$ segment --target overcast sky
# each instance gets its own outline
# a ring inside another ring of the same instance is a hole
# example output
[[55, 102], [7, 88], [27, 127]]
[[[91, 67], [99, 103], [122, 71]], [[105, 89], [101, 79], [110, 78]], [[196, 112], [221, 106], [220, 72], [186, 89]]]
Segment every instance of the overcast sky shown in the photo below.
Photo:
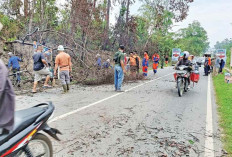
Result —
[[[181, 28], [187, 27], [190, 22], [191, 24], [194, 20], [198, 20], [205, 29], [207, 31], [209, 39], [210, 45], [212, 48], [216, 42], [217, 41], [221, 41], [225, 39], [226, 38], [232, 38], [232, 0], [194, 0], [194, 2], [190, 4], [189, 14], [187, 18], [183, 21], [179, 23], [175, 24], [176, 26], [172, 29], [175, 31]], [[110, 18], [111, 24], [114, 24], [116, 20], [115, 21], [115, 16], [118, 16], [119, 12], [119, 6], [114, 6], [112, 11], [111, 9], [111, 16]], [[134, 15], [139, 14], [138, 11], [139, 7], [141, 6], [141, 2], [138, 0], [134, 0], [136, 1], [131, 8], [131, 14]], [[60, 2], [65, 0], [59, 0]]]

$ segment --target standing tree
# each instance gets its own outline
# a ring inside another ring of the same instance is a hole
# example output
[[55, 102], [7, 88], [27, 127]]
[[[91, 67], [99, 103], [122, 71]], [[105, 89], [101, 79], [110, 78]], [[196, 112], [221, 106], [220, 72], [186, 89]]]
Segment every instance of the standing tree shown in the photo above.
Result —
[[198, 21], [194, 21], [191, 25], [190, 23], [189, 26], [187, 28], [181, 29], [177, 35], [177, 40], [179, 48], [183, 49], [181, 50], [189, 51], [191, 54], [196, 55], [200, 55], [204, 53], [209, 47], [209, 45], [207, 33], [203, 27], [202, 27]]
[[193, 2], [193, 0], [184, 0], [186, 1], [180, 0], [143, 0], [144, 4], [140, 9], [143, 18], [145, 19], [148, 30], [148, 36], [146, 39], [145, 45], [143, 46], [143, 50], [148, 49], [148, 47], [154, 46], [153, 47], [151, 51], [154, 51], [162, 53], [165, 53], [161, 51], [169, 51], [166, 49], [162, 48], [163, 44], [162, 45], [163, 40], [170, 39], [170, 35], [169, 31], [172, 27], [173, 25], [173, 21], [174, 21], [178, 22], [183, 20], [187, 17], [187, 13], [189, 8], [189, 3]]

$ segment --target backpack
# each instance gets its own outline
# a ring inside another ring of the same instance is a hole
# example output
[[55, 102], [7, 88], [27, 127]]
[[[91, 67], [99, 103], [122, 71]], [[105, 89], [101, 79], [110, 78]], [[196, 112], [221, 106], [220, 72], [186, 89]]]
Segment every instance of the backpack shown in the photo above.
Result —
[[119, 53], [116, 55], [115, 53], [113, 60], [115, 63], [118, 63], [119, 57]]

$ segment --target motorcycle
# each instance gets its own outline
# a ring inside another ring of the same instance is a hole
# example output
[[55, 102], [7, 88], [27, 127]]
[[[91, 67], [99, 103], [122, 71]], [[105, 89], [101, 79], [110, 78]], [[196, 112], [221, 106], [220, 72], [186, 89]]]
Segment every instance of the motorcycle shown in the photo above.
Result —
[[174, 75], [175, 78], [177, 82], [177, 83], [178, 94], [181, 98], [183, 94], [183, 92], [187, 92], [188, 90], [188, 84], [189, 86], [188, 82], [189, 84], [190, 75], [189, 68], [191, 67], [182, 65], [176, 68], [176, 70], [177, 70], [175, 74]]
[[15, 116], [15, 124], [14, 129], [7, 134], [0, 135], [0, 157], [15, 157], [15, 156], [19, 157], [23, 156], [24, 157], [32, 157], [37, 156], [52, 157], [53, 155], [52, 143], [48, 137], [39, 131], [43, 131], [52, 137], [56, 140], [60, 141], [56, 134], [62, 134], [58, 129], [52, 128], [48, 126], [47, 122], [53, 113], [55, 108], [53, 104], [50, 102], [48, 103], [44, 103], [40, 104], [28, 109], [16, 111]]

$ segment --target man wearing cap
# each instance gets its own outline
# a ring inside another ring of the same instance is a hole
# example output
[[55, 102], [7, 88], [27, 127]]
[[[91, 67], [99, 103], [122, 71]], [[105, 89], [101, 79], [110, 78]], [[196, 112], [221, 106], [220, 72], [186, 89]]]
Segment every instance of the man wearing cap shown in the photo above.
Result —
[[124, 92], [121, 89], [122, 84], [124, 77], [124, 73], [126, 73], [125, 67], [124, 64], [124, 53], [123, 55], [124, 49], [125, 49], [123, 45], [120, 45], [118, 50], [119, 51], [115, 53], [114, 58], [115, 64], [114, 75], [115, 91], [120, 92]]
[[63, 92], [64, 94], [69, 91], [70, 77], [69, 73], [70, 73], [72, 69], [71, 66], [72, 66], [71, 59], [70, 55], [64, 52], [64, 47], [61, 45], [59, 45], [57, 50], [59, 54], [56, 56], [55, 63], [54, 75], [56, 75], [56, 71], [57, 71], [59, 65], [60, 71], [60, 79], [62, 83], [63, 89], [64, 91]]
[[[47, 66], [48, 68], [48, 63], [47, 63], [43, 54], [42, 53], [43, 47], [40, 45], [37, 46], [37, 51], [33, 56], [34, 66], [33, 68], [35, 76], [34, 79], [34, 84], [33, 88], [32, 93], [36, 93], [36, 86], [37, 88], [38, 81], [42, 80], [42, 77], [45, 76], [46, 76], [46, 81], [45, 79], [44, 87], [49, 88], [50, 88], [52, 87], [48, 85], [48, 82], [50, 79], [51, 72], [46, 68]], [[46, 67], [44, 66], [46, 65]]]
[[15, 73], [16, 73], [16, 79], [17, 79], [16, 82], [18, 86], [20, 86], [20, 82], [21, 78], [20, 77], [20, 73], [18, 73], [16, 72], [20, 71], [20, 67], [19, 62], [22, 62], [22, 58], [21, 60], [18, 56], [13, 55], [12, 51], [11, 53], [10, 51], [8, 54], [10, 58], [9, 57], [8, 66], [9, 69], [12, 65], [12, 72]]
[[[14, 120], [15, 102], [15, 95], [13, 87], [10, 80], [8, 76], [8, 71], [2, 60], [0, 59], [0, 99], [0, 135], [5, 134], [7, 134], [13, 129], [14, 125]], [[2, 28], [3, 27], [0, 22], [0, 32]], [[0, 52], [0, 57], [1, 59], [2, 52]]]

